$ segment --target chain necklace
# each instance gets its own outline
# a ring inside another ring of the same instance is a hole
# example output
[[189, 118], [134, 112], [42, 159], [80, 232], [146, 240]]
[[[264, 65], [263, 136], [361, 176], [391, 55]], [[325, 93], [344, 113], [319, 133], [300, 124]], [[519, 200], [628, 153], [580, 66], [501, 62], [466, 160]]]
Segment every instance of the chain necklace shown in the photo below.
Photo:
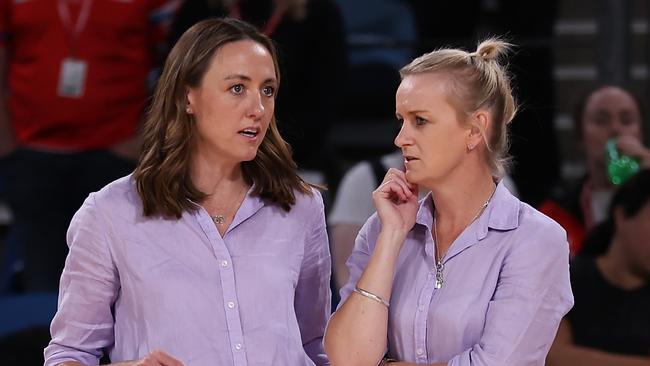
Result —
[[[437, 227], [437, 222], [435, 212], [434, 213], [433, 225], [434, 233], [435, 265], [436, 269], [436, 280], [434, 288], [439, 289], [443, 286], [444, 282], [444, 277], [443, 272], [444, 266], [443, 261], [444, 257], [441, 258], [438, 244]], [[476, 214], [473, 218], [465, 227], [466, 228], [474, 222], [482, 213], [488, 205], [492, 198], [496, 189], [496, 185], [493, 191], [490, 196], [480, 208]]]
[[[217, 226], [222, 225], [226, 222], [226, 219], [229, 215], [229, 213], [218, 213], [220, 214], [210, 215], [210, 216], [212, 220]], [[245, 184], [242, 190], [240, 190], [240, 191], [236, 197], [240, 197], [242, 193], [247, 189], [246, 185]], [[240, 203], [235, 206], [235, 211], [243, 199], [245, 197], [242, 197], [237, 201], [234, 203]]]

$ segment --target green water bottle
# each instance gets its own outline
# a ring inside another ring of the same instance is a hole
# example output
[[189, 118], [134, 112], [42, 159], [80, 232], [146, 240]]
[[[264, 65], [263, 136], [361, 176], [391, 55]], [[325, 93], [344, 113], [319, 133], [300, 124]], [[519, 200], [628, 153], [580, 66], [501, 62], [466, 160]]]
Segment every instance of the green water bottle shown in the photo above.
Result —
[[616, 142], [614, 138], [610, 138], [606, 143], [605, 150], [607, 169], [608, 177], [611, 182], [616, 185], [620, 185], [626, 182], [631, 177], [638, 172], [640, 167], [637, 159], [626, 155], [620, 154], [616, 146]]

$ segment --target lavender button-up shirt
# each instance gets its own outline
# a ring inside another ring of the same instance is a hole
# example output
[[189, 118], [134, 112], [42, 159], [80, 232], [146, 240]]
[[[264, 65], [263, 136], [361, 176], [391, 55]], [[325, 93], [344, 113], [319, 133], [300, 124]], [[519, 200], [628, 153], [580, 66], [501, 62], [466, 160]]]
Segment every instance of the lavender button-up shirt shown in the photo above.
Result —
[[45, 350], [45, 366], [51, 366], [66, 361], [79, 361], [85, 364], [97, 364], [103, 348], [109, 352], [112, 361], [138, 359], [157, 349], [167, 352], [189, 366], [239, 365], [328, 365], [322, 346], [322, 338], [330, 310], [330, 259], [322, 199], [317, 191], [312, 197], [298, 194], [295, 206], [288, 212], [259, 198], [247, 195], [228, 230], [222, 238], [207, 212], [201, 208], [194, 212], [185, 212], [180, 220], [143, 217], [141, 203], [132, 179], [126, 176], [89, 197], [75, 216], [68, 232], [69, 253], [61, 279], [58, 311], [51, 325], [52, 340]]
[[[449, 366], [508, 366], [543, 365], [561, 319], [574, 304], [569, 279], [569, 252], [565, 231], [556, 223], [513, 196], [503, 184], [499, 183], [492, 199], [482, 215], [466, 229], [452, 244], [444, 258], [444, 286], [435, 290], [434, 244], [432, 239], [433, 203], [430, 195], [421, 201], [414, 228], [409, 233], [398, 258], [390, 302], [388, 333], [388, 353], [398, 360], [420, 363], [448, 362]], [[347, 263], [350, 271], [350, 280], [341, 291], [342, 302], [349, 296], [369, 260], [379, 233], [381, 224], [375, 213], [359, 232], [353, 252]]]

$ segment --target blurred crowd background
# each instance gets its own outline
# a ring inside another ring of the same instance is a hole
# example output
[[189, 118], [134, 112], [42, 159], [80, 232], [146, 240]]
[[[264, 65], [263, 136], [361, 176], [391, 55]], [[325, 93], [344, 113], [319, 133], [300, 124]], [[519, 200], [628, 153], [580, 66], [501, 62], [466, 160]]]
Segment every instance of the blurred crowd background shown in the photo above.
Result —
[[[235, 16], [255, 24], [277, 42], [282, 64], [282, 83], [276, 107], [281, 132], [292, 146], [302, 176], [310, 182], [324, 184], [329, 188], [324, 195], [330, 231], [348, 225], [346, 230], [330, 233], [334, 266], [333, 291], [346, 275], [341, 268], [350, 241], [368, 214], [361, 210], [353, 217], [344, 215], [370, 202], [370, 190], [354, 191], [360, 202], [336, 202], [347, 174], [364, 167], [378, 177], [386, 167], [399, 164], [393, 141], [399, 127], [394, 116], [394, 94], [399, 82], [398, 70], [415, 56], [448, 45], [473, 50], [479, 40], [492, 35], [502, 36], [517, 46], [510, 63], [520, 110], [510, 129], [513, 164], [508, 174], [509, 185], [521, 200], [552, 215], [562, 215], [553, 203], [571, 187], [580, 186], [590, 174], [584, 139], [574, 112], [583, 97], [599, 85], [616, 85], [636, 98], [639, 115], [638, 141], [648, 141], [650, 130], [644, 106], [650, 105], [650, 42], [649, 31], [650, 4], [643, 0], [550, 1], [480, 0], [435, 1], [431, 0], [122, 0], [0, 0], [0, 354], [23, 365], [42, 364], [42, 349], [48, 341], [47, 326], [55, 310], [58, 279], [66, 254], [65, 227], [87, 194], [132, 170], [138, 153], [138, 129], [149, 96], [166, 55], [180, 35], [195, 22], [210, 16]], [[62, 59], [83, 60], [88, 56], [84, 90], [61, 89], [62, 69], [69, 66], [72, 79], [82, 64], [62, 66]], [[571, 243], [574, 254], [598, 222], [590, 223], [579, 217], [580, 237]], [[642, 334], [650, 341], [650, 324], [642, 323]], [[606, 137], [617, 137], [620, 131], [612, 126]], [[573, 221], [558, 219], [562, 224], [573, 225]], [[649, 247], [648, 235], [639, 237]]]

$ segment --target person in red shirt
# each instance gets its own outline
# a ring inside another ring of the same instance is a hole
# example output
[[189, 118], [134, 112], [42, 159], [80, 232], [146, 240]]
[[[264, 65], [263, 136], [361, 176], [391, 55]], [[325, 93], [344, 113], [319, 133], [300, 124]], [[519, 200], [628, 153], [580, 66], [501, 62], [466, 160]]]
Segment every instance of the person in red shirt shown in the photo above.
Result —
[[148, 95], [151, 72], [156, 62], [157, 52], [164, 43], [166, 29], [179, 0], [53, 0], [0, 0], [0, 171], [5, 181], [7, 200], [14, 216], [12, 228], [24, 258], [24, 289], [29, 290], [56, 290], [67, 251], [65, 232], [72, 216], [88, 193], [131, 171], [138, 152], [138, 128]]
[[605, 145], [610, 138], [615, 139], [617, 148], [621, 153], [636, 158], [642, 168], [650, 168], [650, 150], [643, 143], [643, 123], [642, 106], [639, 100], [627, 90], [613, 85], [601, 85], [587, 93], [576, 105], [573, 118], [578, 141], [585, 155], [586, 174], [575, 187], [562, 188], [542, 203], [538, 209], [561, 224], [566, 229], [573, 256], [580, 253], [587, 233], [606, 218], [608, 205], [615, 190], [608, 177], [605, 156]]

